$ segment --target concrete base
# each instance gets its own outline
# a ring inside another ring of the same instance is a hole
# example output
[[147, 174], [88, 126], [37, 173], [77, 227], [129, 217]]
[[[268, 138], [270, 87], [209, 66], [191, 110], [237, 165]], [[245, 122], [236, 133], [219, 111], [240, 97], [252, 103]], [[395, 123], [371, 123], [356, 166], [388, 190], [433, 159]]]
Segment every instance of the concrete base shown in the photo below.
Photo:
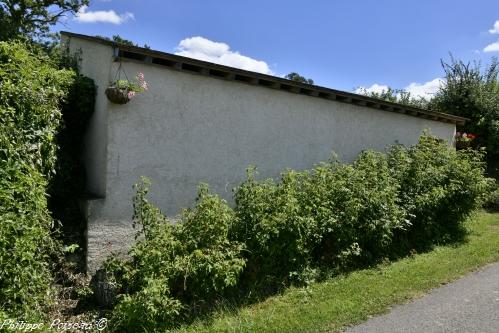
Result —
[[86, 263], [87, 271], [91, 274], [95, 273], [101, 266], [104, 261], [113, 253], [117, 254], [125, 257], [136, 239], [136, 235], [138, 230], [133, 228], [131, 216], [127, 219], [123, 219], [119, 220], [102, 218], [102, 216], [96, 216], [99, 211], [101, 206], [105, 204], [105, 199], [99, 199], [97, 200], [89, 200], [84, 208], [86, 212], [87, 222], [87, 229], [86, 233], [87, 243], [87, 250]]
[[87, 270], [91, 274], [97, 271], [101, 265], [112, 253], [116, 253], [122, 256], [126, 256], [133, 243], [135, 242], [135, 238], [136, 230], [132, 228], [132, 223], [129, 221], [121, 221], [121, 223], [111, 222], [108, 220], [97, 220], [88, 225], [87, 234], [87, 260], [86, 264]]

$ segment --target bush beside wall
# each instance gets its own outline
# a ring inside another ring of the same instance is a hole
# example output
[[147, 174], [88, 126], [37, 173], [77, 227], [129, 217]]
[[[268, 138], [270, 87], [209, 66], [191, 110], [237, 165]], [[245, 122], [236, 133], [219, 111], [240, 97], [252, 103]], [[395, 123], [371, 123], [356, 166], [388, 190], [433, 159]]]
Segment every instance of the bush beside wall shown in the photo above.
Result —
[[126, 264], [115, 258], [107, 262], [107, 269], [114, 272], [115, 281], [121, 288], [124, 295], [115, 309], [112, 324], [123, 331], [134, 332], [138, 330], [153, 329], [159, 325], [168, 326], [203, 307], [207, 301], [213, 301], [227, 289], [237, 284], [239, 276], [244, 267], [243, 244], [228, 238], [228, 234], [234, 222], [234, 214], [226, 202], [215, 195], [210, 194], [206, 186], [201, 186], [195, 207], [182, 212], [181, 222], [172, 223], [155, 207], [150, 204], [146, 198], [148, 183], [137, 186], [137, 194], [134, 200], [134, 222], [140, 226], [139, 236], [145, 237], [132, 248], [131, 255], [134, 260]]
[[0, 317], [23, 318], [34, 318], [42, 316], [46, 305], [50, 302], [51, 264], [50, 258], [58, 247], [51, 234], [52, 220], [47, 207], [46, 187], [53, 172], [56, 155], [55, 137], [61, 115], [59, 105], [73, 79], [73, 72], [68, 70], [59, 70], [50, 65], [50, 60], [28, 50], [24, 44], [17, 42], [0, 42], [0, 221]]
[[472, 212], [483, 205], [493, 185], [493, 180], [485, 178], [484, 174], [486, 166], [483, 162], [483, 152], [470, 149], [456, 151], [439, 142], [433, 137], [423, 136], [420, 140], [419, 144], [408, 149], [398, 146], [391, 148], [388, 154], [389, 162], [399, 186], [399, 191], [398, 195], [401, 207], [405, 210], [410, 224], [403, 232], [398, 233], [396, 247], [404, 253], [411, 249], [423, 250], [435, 244], [459, 239], [464, 234], [463, 223]]
[[121, 331], [152, 330], [161, 327], [170, 327], [195, 316], [224, 297], [247, 297], [251, 292], [266, 293], [293, 283], [304, 284], [317, 277], [322, 272], [335, 273], [376, 263], [382, 260], [406, 255], [415, 250], [424, 250], [434, 245], [463, 239], [463, 222], [485, 201], [492, 182], [483, 175], [485, 167], [480, 152], [458, 151], [431, 136], [423, 136], [418, 144], [408, 148], [401, 146], [390, 147], [386, 154], [369, 151], [362, 153], [353, 164], [348, 165], [332, 160], [309, 170], [300, 172], [289, 170], [283, 173], [280, 180], [256, 180], [254, 169], [249, 168], [247, 180], [235, 189], [235, 208], [231, 209], [225, 202], [202, 186], [195, 207], [182, 213], [182, 220], [174, 224], [145, 199], [149, 183], [140, 184], [134, 202], [134, 220], [144, 238], [136, 243], [130, 253], [131, 259], [112, 258], [104, 265], [116, 281], [121, 297], [113, 313], [114, 328]]

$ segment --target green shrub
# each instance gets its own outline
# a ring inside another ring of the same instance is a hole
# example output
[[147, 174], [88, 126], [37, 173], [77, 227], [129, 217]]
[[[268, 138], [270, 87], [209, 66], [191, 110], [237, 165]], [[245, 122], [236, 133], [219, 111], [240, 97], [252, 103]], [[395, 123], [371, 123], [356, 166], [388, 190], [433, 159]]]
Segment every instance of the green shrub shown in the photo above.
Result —
[[288, 171], [282, 174], [281, 180], [277, 183], [270, 179], [262, 181], [256, 181], [254, 177], [254, 169], [249, 168], [247, 180], [235, 190], [235, 199], [237, 220], [232, 230], [232, 237], [245, 244], [247, 249], [245, 255], [247, 262], [244, 279], [247, 284], [258, 283], [272, 288], [274, 285], [288, 282], [289, 278], [300, 276], [301, 272], [310, 265], [311, 255], [311, 241], [316, 230], [315, 221], [302, 214], [299, 199], [299, 193], [304, 174], [293, 171]]
[[499, 211], [499, 183], [496, 182], [492, 187], [492, 189], [490, 194], [485, 203], [485, 207], [490, 210], [495, 211]]
[[172, 326], [209, 308], [221, 297], [248, 299], [256, 291], [257, 297], [292, 283], [308, 283], [320, 274], [350, 270], [409, 253], [413, 249], [423, 249], [437, 243], [461, 240], [464, 220], [482, 204], [490, 187], [490, 180], [485, 177], [481, 153], [469, 150], [457, 152], [446, 143], [426, 134], [414, 147], [392, 146], [387, 154], [365, 151], [350, 165], [331, 160], [305, 172], [285, 171], [279, 180], [255, 180], [255, 168], [249, 168], [247, 180], [235, 189], [235, 206], [234, 211], [222, 200], [209, 192], [206, 185], [201, 186], [195, 207], [182, 213], [181, 221], [173, 223], [146, 199], [148, 183], [140, 185], [134, 200], [134, 222], [140, 226], [144, 237], [131, 249], [131, 260], [113, 259], [107, 262], [107, 269], [114, 275], [121, 290], [121, 300], [113, 312], [117, 330], [148, 330]]
[[311, 220], [315, 220], [319, 228], [317, 233], [318, 237], [314, 250], [316, 260], [331, 267], [347, 268], [372, 263], [386, 255], [393, 236], [394, 230], [407, 228], [407, 223], [405, 210], [399, 206], [397, 197], [398, 185], [390, 173], [386, 156], [384, 154], [368, 151], [361, 153], [352, 165], [343, 165], [335, 161], [316, 167], [310, 172], [303, 187], [301, 199], [304, 207], [304, 212]]
[[334, 161], [324, 163], [309, 171], [300, 172], [290, 171], [285, 172], [277, 183], [272, 180], [256, 181], [251, 170], [246, 181], [235, 190], [236, 212], [238, 219], [234, 229], [234, 238], [246, 244], [247, 267], [245, 273], [245, 282], [252, 283], [263, 278], [262, 284], [277, 283], [301, 282], [303, 271], [305, 280], [309, 277], [310, 266], [325, 265], [332, 267], [349, 267], [371, 263], [387, 253], [395, 229], [404, 229], [407, 225], [404, 210], [398, 206], [397, 184], [390, 174], [386, 156], [380, 153], [363, 152], [352, 165], [344, 165]]
[[174, 325], [178, 317], [184, 317], [211, 304], [218, 296], [237, 284], [239, 275], [245, 263], [241, 256], [243, 245], [228, 239], [228, 232], [234, 220], [234, 215], [227, 203], [215, 195], [209, 193], [207, 186], [201, 185], [195, 208], [182, 211], [181, 221], [173, 224], [155, 207], [150, 204], [145, 197], [148, 190], [147, 181], [137, 187], [137, 194], [134, 200], [134, 221], [141, 229], [139, 235], [144, 237], [136, 243], [130, 252], [132, 259], [127, 262], [114, 258], [107, 262], [107, 269], [116, 275], [118, 285], [122, 287], [123, 298], [113, 314], [117, 329], [131, 331], [150, 329], [159, 323], [166, 327]]
[[391, 169], [399, 185], [399, 194], [401, 206], [407, 211], [411, 226], [398, 236], [402, 236], [396, 244], [405, 250], [409, 248], [422, 249], [436, 243], [451, 241], [458, 239], [464, 234], [463, 223], [469, 215], [483, 204], [491, 185], [491, 180], [484, 177], [485, 165], [482, 161], [482, 152], [473, 150], [464, 150], [456, 151], [443, 142], [431, 136], [422, 136], [417, 145], [407, 148], [400, 146], [392, 147], [388, 153], [388, 157]]
[[49, 300], [51, 276], [50, 269], [50, 257], [58, 247], [51, 235], [52, 220], [48, 211], [46, 192], [47, 180], [53, 171], [56, 154], [55, 137], [60, 118], [60, 111], [58, 106], [73, 78], [72, 71], [54, 69], [45, 59], [29, 52], [23, 44], [16, 42], [0, 42], [0, 232], [0, 308], [12, 317], [23, 317], [27, 318], [41, 316]]
[[114, 310], [111, 323], [113, 331], [126, 332], [142, 332], [155, 331], [161, 327], [169, 327], [178, 320], [185, 309], [181, 301], [172, 297], [169, 289], [168, 282], [161, 278], [147, 280], [146, 284], [138, 292], [131, 294], [124, 294], [120, 302]]

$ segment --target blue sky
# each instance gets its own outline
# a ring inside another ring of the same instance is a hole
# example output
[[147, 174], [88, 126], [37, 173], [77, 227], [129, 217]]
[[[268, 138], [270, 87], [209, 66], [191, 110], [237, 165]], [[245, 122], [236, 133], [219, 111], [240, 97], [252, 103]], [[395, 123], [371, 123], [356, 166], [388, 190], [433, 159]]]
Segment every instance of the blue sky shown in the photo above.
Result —
[[56, 28], [84, 34], [110, 36], [118, 34], [141, 45], [145, 43], [158, 50], [186, 55], [281, 76], [293, 71], [313, 79], [319, 85], [350, 91], [358, 87], [382, 87], [386, 85], [396, 88], [407, 88], [417, 94], [423, 95], [434, 90], [442, 73], [440, 58], [449, 60], [449, 51], [459, 60], [479, 60], [486, 64], [494, 56], [499, 56], [499, 0], [464, 1], [460, 0], [429, 0], [407, 1], [394, 0], [306, 1], [267, 1], [185, 0], [180, 1], [142, 0], [91, 0], [90, 6], [82, 10], [78, 17], [68, 18], [63, 25], [59, 24]]

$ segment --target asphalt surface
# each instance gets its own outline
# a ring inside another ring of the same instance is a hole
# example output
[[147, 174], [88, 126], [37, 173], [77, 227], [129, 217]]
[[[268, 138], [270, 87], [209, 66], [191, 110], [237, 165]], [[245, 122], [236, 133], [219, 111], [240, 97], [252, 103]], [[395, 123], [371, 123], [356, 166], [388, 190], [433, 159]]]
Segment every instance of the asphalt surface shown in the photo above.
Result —
[[427, 295], [410, 303], [393, 307], [388, 314], [372, 318], [357, 326], [346, 329], [345, 333], [372, 333], [376, 332], [385, 333], [398, 332], [431, 333], [436, 332], [499, 333], [499, 263], [495, 263], [451, 283], [434, 290]]

